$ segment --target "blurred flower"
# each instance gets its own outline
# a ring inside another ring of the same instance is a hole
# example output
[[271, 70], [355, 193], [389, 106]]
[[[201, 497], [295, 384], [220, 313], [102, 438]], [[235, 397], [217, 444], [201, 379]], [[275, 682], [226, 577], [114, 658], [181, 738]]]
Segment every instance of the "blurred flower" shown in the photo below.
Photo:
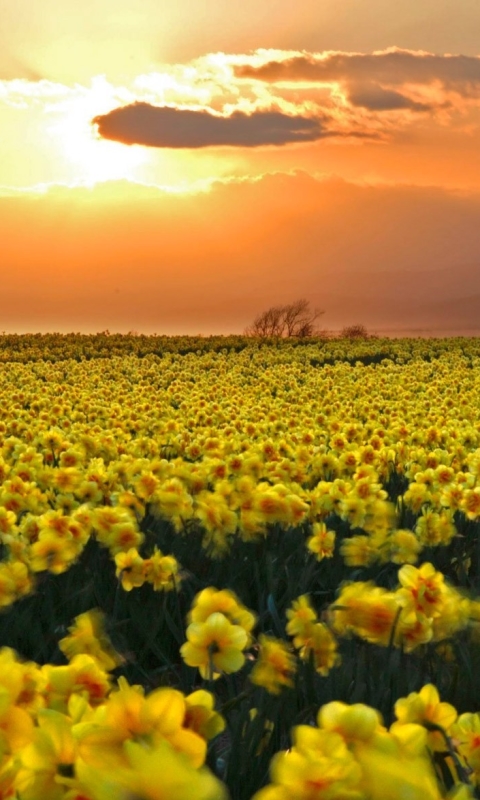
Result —
[[395, 715], [400, 723], [416, 723], [424, 726], [429, 730], [428, 741], [433, 750], [445, 750], [446, 746], [444, 737], [441, 731], [431, 730], [429, 726], [437, 726], [447, 733], [457, 718], [457, 713], [454, 707], [447, 703], [441, 702], [436, 688], [431, 684], [426, 684], [419, 693], [413, 692], [406, 698], [399, 699], [395, 704]]
[[293, 642], [295, 647], [301, 648], [310, 637], [312, 625], [317, 621], [317, 615], [310, 603], [309, 595], [302, 595], [292, 602], [291, 608], [287, 609], [286, 614], [288, 621], [286, 627], [287, 634], [294, 637]]
[[218, 591], [215, 587], [208, 587], [195, 596], [188, 618], [189, 622], [205, 622], [211, 614], [215, 612], [219, 612], [229, 619], [233, 624], [241, 626], [249, 635], [256, 623], [256, 617], [254, 613], [247, 609], [233, 592], [227, 589]]
[[131, 548], [126, 552], [120, 552], [115, 555], [116, 573], [116, 577], [120, 579], [122, 586], [125, 591], [130, 591], [135, 587], [142, 586], [145, 581], [144, 561], [135, 548]]
[[185, 697], [186, 708], [185, 715], [183, 722], [183, 727], [193, 730], [208, 741], [214, 738], [225, 729], [225, 721], [223, 717], [213, 709], [215, 701], [213, 694], [203, 690], [198, 690]]
[[250, 674], [250, 679], [255, 685], [262, 686], [271, 694], [278, 695], [283, 687], [293, 687], [292, 675], [296, 670], [295, 656], [291, 653], [287, 644], [281, 640], [261, 634], [259, 638], [260, 654]]
[[63, 638], [59, 641], [59, 647], [70, 661], [77, 654], [87, 654], [93, 656], [105, 671], [111, 671], [123, 663], [124, 659], [114, 649], [105, 631], [104, 622], [104, 614], [97, 608], [76, 616], [74, 623], [69, 629], [70, 635]]
[[321, 676], [327, 676], [331, 669], [339, 664], [341, 659], [338, 650], [338, 642], [328, 627], [323, 622], [317, 622], [311, 626], [308, 637], [305, 640], [300, 652], [300, 657], [304, 660], [309, 660], [310, 656], [313, 655], [313, 664], [315, 669]]
[[384, 730], [381, 716], [378, 711], [363, 704], [348, 705], [337, 701], [333, 701], [321, 707], [318, 713], [317, 721], [320, 728], [338, 733], [348, 742], [355, 741], [369, 741], [375, 733]]
[[125, 758], [125, 766], [114, 771], [104, 768], [92, 768], [81, 762], [78, 771], [79, 778], [91, 794], [91, 800], [126, 800], [135, 798], [139, 800], [212, 800], [227, 800], [227, 793], [225, 788], [217, 778], [205, 768], [198, 770], [191, 766], [187, 760], [171, 748], [167, 742], [159, 741], [154, 747], [147, 749], [140, 744], [126, 742], [124, 746]]
[[154, 591], [169, 591], [180, 588], [181, 578], [179, 572], [179, 564], [173, 555], [165, 556], [156, 546], [152, 555], [143, 561], [143, 570], [146, 581], [153, 586]]
[[436, 571], [432, 564], [426, 562], [418, 569], [410, 564], [405, 565], [399, 570], [398, 578], [402, 588], [397, 592], [400, 603], [407, 609], [411, 609], [425, 614], [429, 617], [440, 615], [445, 591], [444, 577], [441, 573]]
[[317, 555], [317, 560], [320, 561], [324, 558], [329, 558], [333, 557], [335, 546], [335, 540], [336, 536], [335, 532], [327, 529], [325, 523], [321, 522], [315, 522], [312, 527], [312, 535], [307, 541], [307, 546], [309, 550]]

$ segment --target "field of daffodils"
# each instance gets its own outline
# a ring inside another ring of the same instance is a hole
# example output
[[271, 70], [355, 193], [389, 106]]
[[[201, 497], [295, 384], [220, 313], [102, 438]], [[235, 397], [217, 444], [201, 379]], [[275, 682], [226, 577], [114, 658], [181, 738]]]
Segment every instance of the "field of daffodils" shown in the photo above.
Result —
[[0, 800], [469, 800], [480, 796], [480, 339], [256, 340], [238, 336], [205, 338], [104, 334], [0, 336]]

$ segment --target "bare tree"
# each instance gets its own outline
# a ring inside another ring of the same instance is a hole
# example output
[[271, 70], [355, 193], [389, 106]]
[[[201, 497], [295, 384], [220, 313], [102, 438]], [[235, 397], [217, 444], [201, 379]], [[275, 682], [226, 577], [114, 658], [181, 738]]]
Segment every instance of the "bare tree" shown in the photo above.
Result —
[[315, 323], [319, 316], [325, 312], [316, 309], [312, 309], [308, 301], [304, 299], [300, 299], [289, 304], [278, 306], [273, 306], [256, 316], [251, 325], [245, 329], [245, 335], [260, 337], [293, 337], [304, 338], [312, 336], [317, 332]]
[[369, 334], [367, 328], [362, 324], [355, 324], [348, 326], [344, 327], [340, 333], [340, 338], [357, 339], [364, 339], [369, 338]]
[[283, 334], [284, 323], [283, 319], [284, 313], [284, 306], [274, 306], [256, 317], [253, 323], [253, 335], [264, 336], [282, 336]]

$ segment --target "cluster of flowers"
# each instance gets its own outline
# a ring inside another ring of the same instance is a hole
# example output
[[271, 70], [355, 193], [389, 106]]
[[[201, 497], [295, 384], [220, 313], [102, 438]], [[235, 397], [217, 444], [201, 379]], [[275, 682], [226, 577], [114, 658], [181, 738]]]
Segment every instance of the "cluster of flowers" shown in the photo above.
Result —
[[58, 333], [36, 334], [0, 334], [0, 362], [18, 362], [23, 363], [47, 360], [52, 363], [69, 359], [81, 360], [106, 359], [115, 356], [122, 357], [128, 355], [134, 355], [141, 358], [150, 355], [162, 356], [167, 353], [182, 354], [189, 353], [216, 352], [230, 349], [241, 350], [250, 343], [246, 338], [241, 336], [211, 336], [207, 337], [148, 335], [133, 332], [129, 334], [115, 334], [106, 330], [95, 334], [62, 334]]
[[93, 611], [80, 616], [59, 645], [70, 661], [67, 666], [39, 665], [21, 662], [7, 647], [0, 651], [0, 798], [24, 800], [117, 800], [133, 796], [147, 800], [180, 800], [194, 797], [219, 800], [227, 795], [223, 786], [204, 766], [208, 741], [224, 729], [224, 720], [214, 709], [214, 697], [202, 689], [185, 696], [178, 690], [163, 687], [146, 695], [140, 686], [130, 686], [123, 677], [116, 684], [109, 673], [123, 661], [104, 633], [102, 615]]
[[406, 564], [399, 570], [398, 577], [400, 585], [395, 591], [388, 591], [369, 582], [358, 581], [345, 584], [341, 587], [337, 601], [330, 607], [330, 622], [335, 633], [340, 636], [355, 635], [369, 642], [382, 646], [393, 644], [407, 652], [429, 642], [442, 642], [450, 639], [470, 624], [476, 627], [480, 616], [480, 601], [470, 599], [446, 582], [442, 573], [435, 570], [432, 564], [427, 562], [419, 568]]
[[[122, 800], [135, 797], [141, 800], [227, 800], [226, 788], [205, 765], [208, 742], [223, 732], [226, 724], [211, 693], [201, 688], [186, 696], [176, 689], [158, 688], [146, 695], [140, 686], [130, 686], [123, 677], [114, 682], [109, 673], [123, 662], [104, 632], [102, 615], [94, 611], [80, 615], [59, 645], [70, 662], [65, 667], [21, 662], [10, 649], [0, 650], [0, 798], [15, 800]], [[428, 685], [395, 703], [396, 722], [387, 731], [378, 712], [367, 706], [330, 702], [319, 710], [317, 724], [299, 725], [293, 732], [293, 747], [275, 755], [271, 764], [272, 783], [256, 793], [253, 800], [383, 800], [386, 796], [392, 800], [440, 800], [446, 796], [445, 771], [435, 771], [440, 763], [448, 770], [453, 788], [447, 797], [462, 800], [473, 798], [474, 787], [480, 784], [480, 714], [467, 713], [458, 716], [454, 707], [441, 701], [435, 686]], [[231, 593], [209, 590], [196, 597], [183, 656], [202, 670], [205, 664], [198, 654], [207, 649], [214, 670], [230, 672], [239, 667], [238, 653], [248, 645], [255, 619]], [[292, 611], [290, 623], [300, 620], [302, 603]], [[205, 630], [214, 633], [207, 644]]]
[[[307, 594], [295, 599], [287, 613], [286, 633], [293, 639], [292, 646], [280, 639], [261, 633], [255, 647], [259, 654], [249, 679], [272, 694], [279, 694], [283, 687], [292, 687], [297, 664], [294, 648], [301, 660], [311, 662], [319, 675], [326, 676], [332, 668], [340, 664], [337, 637], [357, 636], [367, 642], [385, 647], [393, 645], [408, 653], [429, 642], [447, 642], [468, 626], [477, 631], [480, 618], [480, 602], [466, 597], [444, 580], [444, 576], [428, 562], [418, 569], [408, 564], [399, 569], [399, 588], [392, 592], [369, 583], [359, 581], [342, 584], [338, 598], [325, 613], [325, 621], [320, 621]], [[233, 592], [209, 587], [197, 595], [188, 618], [187, 639], [180, 652], [187, 665], [198, 667], [202, 678], [214, 680], [224, 673], [238, 672], [245, 663], [245, 650], [253, 645], [252, 631], [256, 623], [256, 616], [243, 606]]]
[[[146, 693], [109, 674], [122, 663], [104, 635], [100, 616], [92, 612], [79, 618], [60, 646], [70, 662], [63, 666], [24, 664], [9, 650], [0, 651], [0, 798], [69, 800], [223, 798], [226, 789], [205, 767], [207, 742], [225, 728], [211, 693], [220, 676], [238, 673], [238, 684], [272, 701], [300, 693], [301, 676], [309, 664], [322, 679], [340, 665], [341, 638], [353, 635], [375, 645], [401, 647], [407, 653], [431, 642], [444, 642], [480, 618], [480, 605], [450, 585], [430, 562], [414, 567], [421, 558], [435, 560], [432, 548], [455, 544], [457, 576], [476, 579], [475, 540], [480, 534], [480, 348], [475, 342], [278, 343], [265, 346], [238, 339], [165, 341], [160, 337], [96, 337], [52, 337], [42, 359], [43, 339], [0, 341], [0, 358], [10, 362], [0, 373], [0, 606], [8, 607], [35, 590], [40, 572], [65, 573], [94, 539], [114, 562], [118, 581], [127, 593], [147, 583], [155, 591], [182, 591], [185, 572], [175, 556], [175, 545], [199, 531], [208, 554], [226, 558], [236, 536], [245, 542], [279, 541], [289, 528], [305, 540], [304, 562], [324, 573], [340, 554], [338, 597], [320, 618], [312, 605], [302, 586], [289, 595], [285, 638], [275, 638], [267, 627], [255, 638], [256, 615], [231, 592], [210, 587], [197, 594], [189, 614], [181, 657], [210, 688], [184, 694], [170, 687]], [[387, 732], [374, 709], [329, 704], [320, 711], [319, 725], [296, 728], [292, 750], [273, 759], [271, 785], [260, 792], [260, 800], [315, 800], [444, 797], [433, 771], [440, 754], [458, 787], [455, 800], [465, 800], [480, 771], [478, 714], [458, 716], [429, 688], [396, 704], [397, 721]], [[390, 564], [399, 565], [399, 587], [390, 591], [365, 580], [341, 584], [351, 568]], [[168, 530], [167, 545], [155, 546], [156, 532]], [[203, 573], [197, 587], [214, 580]]]
[[35, 586], [35, 573], [47, 571], [57, 575], [63, 572], [78, 558], [91, 536], [94, 527], [96, 540], [109, 551], [116, 564], [116, 574], [125, 590], [129, 590], [146, 582], [151, 584], [155, 591], [170, 591], [180, 586], [179, 564], [172, 555], [165, 555], [156, 547], [149, 558], [141, 558], [136, 548], [144, 539], [135, 517], [129, 508], [113, 508], [106, 506], [93, 509], [87, 504], [81, 504], [68, 515], [61, 510], [51, 510], [39, 515], [26, 514], [17, 526], [14, 511], [0, 508], [0, 537], [2, 544], [8, 548], [10, 559], [0, 563], [0, 606], [7, 606], [31, 592]]
[[354, 340], [335, 340], [328, 336], [282, 340], [277, 337], [257, 339], [240, 335], [183, 336], [147, 335], [132, 331], [127, 334], [111, 333], [106, 330], [95, 334], [61, 333], [33, 334], [0, 334], [0, 362], [18, 362], [23, 363], [47, 360], [51, 363], [70, 359], [81, 360], [103, 359], [118, 356], [134, 355], [141, 358], [152, 355], [161, 357], [166, 354], [211, 353], [239, 352], [245, 348], [250, 352], [274, 348], [289, 354], [299, 349], [318, 364], [346, 361], [354, 363], [356, 359], [367, 358], [377, 361], [389, 359], [401, 364], [413, 358], [427, 359], [436, 358], [451, 350], [452, 344], [460, 355], [468, 359], [479, 357], [477, 341], [469, 339], [453, 340], [381, 339], [377, 337]]
[[[213, 587], [208, 587], [196, 596], [189, 614], [186, 635], [187, 641], [179, 651], [188, 666], [198, 667], [201, 676], [208, 680], [217, 680], [222, 673], [229, 674], [239, 671], [245, 663], [245, 651], [252, 646], [257, 655], [249, 677], [253, 684], [264, 688], [273, 695], [279, 694], [284, 687], [293, 687], [293, 676], [297, 668], [295, 655], [291, 646], [283, 640], [269, 635], [261, 634], [255, 643], [252, 632], [257, 620], [256, 615], [246, 608], [234, 593], [226, 589], [218, 591]], [[319, 621], [306, 596], [301, 596], [287, 612], [288, 622], [286, 632], [293, 637], [293, 647], [299, 651], [300, 658], [308, 662], [312, 655], [316, 672], [324, 676], [339, 662], [336, 639], [325, 623]]]
[[441, 702], [436, 687], [428, 683], [418, 692], [398, 700], [395, 706], [396, 720], [387, 731], [378, 712], [363, 704], [347, 705], [340, 702], [327, 703], [319, 711], [317, 717], [318, 726], [300, 725], [293, 730], [293, 745], [288, 751], [277, 753], [272, 760], [270, 772], [272, 783], [255, 794], [254, 800], [386, 800], [439, 800], [448, 794], [441, 787], [435, 764], [444, 763], [450, 775], [452, 785], [447, 797], [457, 800], [466, 800], [475, 797], [474, 787], [478, 786], [480, 777], [480, 715], [468, 713], [458, 716], [454, 706]]
[[[236, 535], [248, 541], [267, 535], [271, 526], [309, 528], [308, 548], [320, 559], [332, 557], [336, 546], [335, 519], [349, 524], [352, 535], [344, 537], [339, 550], [348, 566], [368, 566], [376, 561], [415, 564], [423, 548], [449, 544], [458, 533], [459, 521], [476, 523], [480, 518], [480, 382], [473, 367], [479, 359], [475, 343], [462, 342], [448, 349], [438, 343], [435, 362], [426, 361], [427, 345], [392, 343], [397, 361], [386, 359], [376, 367], [341, 363], [318, 368], [311, 365], [312, 355], [321, 345], [249, 346], [239, 352], [191, 351], [184, 355], [164, 352], [163, 357], [114, 356], [103, 361], [14, 364], [0, 374], [0, 392], [3, 402], [0, 424], [0, 537], [6, 556], [0, 566], [0, 604], [7, 605], [32, 590], [37, 571], [62, 572], [75, 562], [92, 536], [109, 549], [127, 590], [149, 580], [157, 590], [178, 585], [178, 567], [172, 557], [157, 553], [146, 560], [141, 552], [147, 515], [168, 521], [179, 533], [202, 529], [205, 547], [214, 555], [223, 555]], [[409, 512], [409, 528], [398, 522]]]

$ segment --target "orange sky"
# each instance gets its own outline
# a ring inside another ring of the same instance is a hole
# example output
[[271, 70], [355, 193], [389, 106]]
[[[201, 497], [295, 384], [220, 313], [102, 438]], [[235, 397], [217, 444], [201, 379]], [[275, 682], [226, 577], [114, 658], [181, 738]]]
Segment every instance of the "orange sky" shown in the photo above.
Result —
[[476, 327], [480, 314], [480, 54], [476, 33], [480, 28], [480, 5], [477, 0], [399, 0], [303, 0], [300, 10], [288, 0], [252, 1], [180, 0], [176, 4], [146, 0], [135, 9], [125, 0], [67, 0], [63, 3], [0, 0], [0, 223], [4, 330], [127, 330], [198, 333], [241, 331], [256, 313], [272, 303], [306, 297], [327, 311], [321, 322], [330, 329], [358, 321], [374, 327]]

